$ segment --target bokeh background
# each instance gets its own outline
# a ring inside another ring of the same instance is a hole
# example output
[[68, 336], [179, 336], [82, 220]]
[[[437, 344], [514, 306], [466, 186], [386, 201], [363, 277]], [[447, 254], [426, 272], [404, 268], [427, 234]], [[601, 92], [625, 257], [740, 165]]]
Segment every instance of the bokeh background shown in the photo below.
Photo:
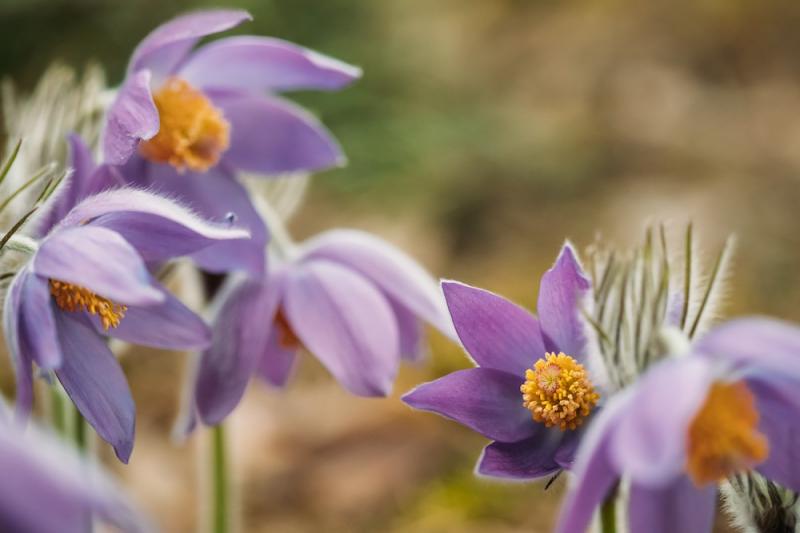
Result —
[[[638, 242], [647, 223], [666, 221], [676, 234], [691, 219], [709, 254], [732, 232], [739, 237], [726, 314], [765, 313], [800, 320], [800, 31], [800, 3], [790, 0], [675, 0], [671, 2], [512, 0], [127, 0], [0, 0], [0, 73], [29, 88], [53, 59], [80, 68], [93, 59], [106, 67], [110, 83], [118, 84], [132, 48], [152, 27], [185, 9], [222, 5], [248, 8], [256, 19], [235, 32], [279, 36], [364, 67], [364, 80], [339, 94], [297, 94], [293, 97], [321, 117], [341, 142], [351, 161], [348, 167], [316, 176], [304, 206], [291, 223], [297, 239], [332, 226], [360, 227], [378, 234], [411, 252], [435, 274], [490, 288], [533, 308], [538, 279], [567, 237], [583, 248], [599, 235], [622, 248]], [[541, 484], [505, 484], [475, 479], [471, 470], [484, 442], [481, 438], [436, 416], [410, 412], [397, 397], [416, 383], [468, 365], [459, 348], [432, 333], [430, 358], [420, 367], [403, 369], [393, 398], [368, 401], [347, 396], [311, 358], [304, 358], [294, 382], [283, 392], [253, 384], [231, 422], [245, 532], [352, 531], [550, 531], [564, 481], [545, 491]], [[138, 439], [130, 467], [117, 470], [143, 507], [169, 532], [193, 531], [202, 481], [196, 472], [202, 435], [181, 446], [169, 441], [185, 357], [176, 353], [141, 351], [125, 360], [139, 410]]]

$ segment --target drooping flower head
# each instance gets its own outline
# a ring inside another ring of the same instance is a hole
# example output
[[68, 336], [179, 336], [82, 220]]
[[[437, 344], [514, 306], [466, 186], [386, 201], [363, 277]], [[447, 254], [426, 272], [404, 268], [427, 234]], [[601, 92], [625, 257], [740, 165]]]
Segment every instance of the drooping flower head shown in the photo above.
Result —
[[302, 348], [314, 355], [348, 391], [361, 396], [385, 396], [391, 389], [401, 358], [416, 359], [422, 351], [422, 320], [448, 335], [455, 336], [437, 285], [419, 265], [393, 246], [369, 234], [353, 230], [332, 230], [301, 244], [295, 257], [274, 264], [265, 279], [258, 281], [242, 280], [231, 285], [222, 297], [214, 328], [214, 342], [201, 358], [195, 394], [199, 415], [206, 424], [217, 424], [237, 405], [251, 376], [255, 373], [269, 383], [279, 387], [285, 384], [294, 365], [297, 353]]
[[196, 258], [209, 271], [225, 271], [235, 266], [257, 276], [263, 273], [263, 248], [267, 239], [266, 230], [235, 175], [241, 172], [263, 175], [316, 171], [343, 164], [344, 157], [337, 143], [314, 117], [273, 93], [300, 89], [333, 90], [342, 88], [360, 76], [359, 69], [292, 44], [273, 38], [244, 36], [221, 39], [194, 49], [200, 38], [229, 29], [251, 18], [247, 12], [238, 10], [210, 10], [183, 15], [156, 28], [138, 45], [129, 63], [127, 75], [109, 112], [103, 142], [104, 158], [107, 163], [126, 166], [123, 173], [131, 182], [180, 198], [209, 219], [217, 218], [231, 211], [254, 237], [248, 242], [218, 246]]
[[587, 361], [587, 341], [579, 307], [592, 287], [568, 243], [563, 248], [555, 264], [541, 279], [538, 303], [538, 319], [522, 308], [493, 293], [456, 282], [444, 281], [441, 286], [460, 341], [478, 367], [454, 372], [432, 382], [421, 385], [404, 396], [403, 400], [412, 407], [437, 413], [461, 423], [495, 442], [486, 447], [477, 467], [479, 474], [507, 478], [530, 479], [548, 475], [569, 467], [583, 426], [600, 402], [600, 388]]
[[800, 328], [765, 318], [750, 318], [733, 321], [713, 329], [692, 345], [688, 355], [670, 358], [653, 366], [638, 382], [610, 400], [589, 429], [579, 449], [574, 470], [575, 479], [562, 510], [558, 532], [581, 533], [588, 527], [595, 509], [612, 494], [619, 482], [630, 486], [626, 512], [630, 531], [667, 532], [711, 532], [716, 503], [717, 484], [736, 474], [752, 470], [795, 491], [800, 489], [800, 464], [796, 443], [800, 430], [800, 404], [797, 393], [800, 382]]
[[[134, 343], [171, 349], [202, 349], [209, 345], [211, 334], [204, 322], [165, 290], [150, 274], [147, 264], [159, 264], [173, 257], [191, 254], [224, 240], [246, 238], [247, 231], [233, 227], [210, 224], [174, 202], [142, 190], [119, 189], [90, 196], [77, 204], [37, 242], [31, 240], [29, 260], [15, 275], [8, 290], [4, 310], [5, 332], [15, 369], [17, 385], [17, 408], [23, 416], [30, 410], [33, 398], [32, 369], [33, 362], [44, 372], [53, 372], [81, 413], [103, 439], [110, 443], [121, 460], [127, 462], [133, 446], [134, 424], [134, 407], [128, 386], [119, 364], [107, 346], [104, 337], [108, 336]], [[53, 209], [63, 205], [55, 201]]]

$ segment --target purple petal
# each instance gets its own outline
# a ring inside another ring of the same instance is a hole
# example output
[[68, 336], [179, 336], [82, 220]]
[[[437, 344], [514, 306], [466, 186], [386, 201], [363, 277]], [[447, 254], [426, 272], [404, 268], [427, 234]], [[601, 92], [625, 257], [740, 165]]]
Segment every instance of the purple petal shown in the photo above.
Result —
[[571, 244], [567, 243], [563, 246], [555, 265], [541, 277], [537, 310], [547, 350], [553, 352], [563, 352], [579, 360], [584, 359], [586, 339], [579, 314], [581, 301], [592, 285], [578, 262]]
[[62, 357], [61, 350], [58, 344], [56, 327], [48, 282], [36, 276], [26, 276], [25, 285], [22, 290], [22, 298], [20, 311], [26, 328], [32, 328], [35, 324], [35, 335], [27, 335], [27, 343], [30, 350], [29, 357], [45, 370], [52, 370], [61, 364]]
[[99, 295], [123, 305], [153, 305], [163, 301], [163, 295], [156, 287], [138, 253], [131, 245], [116, 232], [101, 227], [85, 226], [58, 230], [50, 235], [42, 244], [32, 260], [33, 270], [39, 276], [71, 283], [86, 288]]
[[231, 127], [230, 148], [224, 153], [223, 162], [238, 170], [268, 175], [295, 172], [313, 172], [344, 165], [346, 160], [338, 144], [320, 122], [310, 114], [296, 105], [275, 97], [242, 95], [219, 95], [213, 100], [222, 110]]
[[192, 259], [203, 269], [212, 272], [226, 272], [236, 270], [244, 270], [255, 279], [263, 276], [265, 265], [265, 249], [268, 238], [267, 230], [262, 219], [252, 204], [249, 194], [242, 185], [231, 176], [226, 175], [217, 168], [204, 173], [185, 172], [180, 174], [168, 165], [150, 165], [148, 190], [179, 200], [199, 215], [208, 220], [222, 222], [232, 215], [237, 226], [250, 232], [250, 238], [223, 241], [212, 245], [192, 255]]
[[711, 485], [701, 489], [696, 488], [688, 478], [680, 477], [675, 483], [663, 488], [650, 488], [635, 484], [631, 487], [629, 506], [630, 532], [664, 533], [709, 533], [712, 529], [716, 508], [716, 486]]
[[283, 347], [280, 343], [280, 334], [279, 329], [272, 327], [267, 342], [266, 350], [258, 362], [257, 369], [258, 375], [269, 384], [275, 387], [283, 387], [288, 381], [296, 365], [297, 354], [296, 350]]
[[205, 10], [191, 13], [177, 17], [159, 26], [144, 38], [134, 51], [128, 66], [128, 75], [144, 68], [148, 68], [161, 75], [171, 73], [194, 46], [200, 38], [230, 29], [248, 20], [252, 20], [250, 14], [242, 10]]
[[284, 305], [289, 323], [304, 346], [317, 357], [342, 385], [354, 394], [365, 396], [385, 396], [390, 392], [399, 364], [399, 341], [396, 323], [387, 300], [371, 283], [352, 271], [332, 262], [314, 261], [296, 266], [288, 271]]
[[562, 434], [558, 431], [541, 431], [536, 436], [517, 442], [510, 443], [500, 442], [493, 442], [485, 448], [477, 466], [477, 474], [500, 478], [520, 480], [530, 480], [553, 474], [561, 469], [560, 465], [554, 459]]
[[149, 71], [143, 70], [132, 75], [124, 82], [106, 115], [106, 122], [102, 140], [104, 162], [114, 165], [119, 165], [125, 163], [137, 148], [139, 141], [149, 139], [156, 135], [160, 126], [159, 114], [154, 102], [150, 87], [151, 75]]
[[200, 417], [206, 425], [217, 425], [238, 405], [249, 381], [265, 351], [268, 337], [280, 294], [279, 283], [271, 283], [266, 286], [251, 282], [245, 281], [224, 294], [222, 306], [216, 315], [211, 346], [201, 357], [196, 385], [196, 403]]
[[103, 340], [90, 326], [72, 318], [63, 313], [57, 313], [56, 318], [60, 342], [64, 356], [62, 366], [57, 370], [56, 374], [67, 393], [86, 420], [97, 432], [100, 437], [113, 446], [117, 456], [122, 462], [127, 463], [133, 448], [135, 425], [135, 408], [128, 385], [121, 367]]
[[438, 286], [428, 273], [415, 261], [399, 249], [383, 240], [363, 231], [340, 229], [325, 232], [310, 240], [303, 245], [305, 257], [325, 258], [344, 265], [362, 274], [374, 283], [393, 300], [408, 309], [417, 316], [433, 325], [442, 332], [455, 338], [451, 321]]
[[321, 90], [338, 90], [361, 76], [361, 69], [279, 39], [264, 37], [242, 36], [217, 40], [196, 50], [180, 69], [179, 75], [197, 87], [222, 88], [230, 87], [255, 92], [275, 92], [306, 89]]
[[498, 369], [523, 377], [527, 369], [545, 355], [545, 349], [537, 319], [526, 310], [503, 298], [488, 291], [457, 282], [443, 281], [442, 288], [456, 330], [466, 350], [481, 367]]
[[419, 361], [425, 356], [426, 352], [423, 339], [424, 333], [422, 325], [415, 315], [406, 308], [390, 298], [388, 299], [397, 322], [400, 346], [400, 354], [402, 359], [414, 362]]
[[[786, 417], [787, 412], [783, 399], [777, 395], [766, 395], [762, 393], [757, 393], [758, 407], [760, 418], [759, 430], [768, 438], [769, 452], [767, 459], [755, 468], [764, 476], [794, 491], [800, 491], [800, 426], [797, 422], [796, 408], [790, 417]], [[793, 396], [798, 395], [794, 387]]]
[[60, 224], [64, 227], [88, 224], [94, 227], [104, 227], [117, 232], [134, 247], [145, 262], [154, 262], [197, 252], [222, 241], [248, 238], [249, 234], [246, 230], [231, 226], [211, 223], [193, 214], [190, 210], [171, 200], [149, 192], [133, 189], [122, 189], [109, 191], [87, 198], [74, 208]]
[[403, 396], [403, 401], [414, 408], [433, 412], [454, 420], [491, 439], [506, 442], [517, 442], [533, 435], [543, 426], [533, 421], [531, 412], [523, 406], [520, 387], [524, 380], [519, 377], [496, 369], [484, 368], [473, 368], [454, 372], [436, 380], [419, 386]]
[[717, 377], [713, 367], [707, 361], [694, 357], [687, 357], [680, 359], [670, 359], [653, 366], [640, 380], [631, 392], [633, 398], [625, 416], [619, 420], [610, 447], [611, 458], [619, 468], [636, 481], [650, 485], [665, 485], [682, 473], [686, 462], [686, 437], [691, 422], [705, 401], [711, 384]]
[[32, 410], [33, 396], [32, 365], [30, 355], [32, 351], [26, 324], [21, 311], [23, 289], [27, 285], [28, 279], [32, 276], [27, 267], [23, 267], [13, 279], [7, 291], [3, 309], [3, 326], [14, 371], [16, 384], [16, 396], [15, 409], [18, 417], [26, 420]]

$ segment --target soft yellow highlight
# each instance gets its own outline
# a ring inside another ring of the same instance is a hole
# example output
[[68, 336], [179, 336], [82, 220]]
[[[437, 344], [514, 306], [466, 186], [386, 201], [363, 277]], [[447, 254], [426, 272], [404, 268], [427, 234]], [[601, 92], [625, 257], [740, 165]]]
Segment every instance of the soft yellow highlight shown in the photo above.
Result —
[[92, 292], [85, 288], [73, 284], [51, 279], [49, 282], [50, 292], [59, 308], [63, 310], [72, 312], [81, 311], [87, 311], [91, 314], [99, 316], [104, 329], [107, 330], [118, 327], [127, 310], [126, 306], [115, 303]]

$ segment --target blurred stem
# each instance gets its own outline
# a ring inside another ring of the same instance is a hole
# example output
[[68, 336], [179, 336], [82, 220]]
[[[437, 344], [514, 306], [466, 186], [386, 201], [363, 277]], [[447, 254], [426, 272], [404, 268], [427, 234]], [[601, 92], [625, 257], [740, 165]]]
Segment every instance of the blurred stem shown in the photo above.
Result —
[[68, 426], [69, 404], [57, 380], [49, 388], [50, 409], [49, 414], [51, 426], [58, 434], [64, 437], [68, 437]]
[[279, 214], [267, 200], [267, 199], [257, 195], [254, 198], [255, 206], [259, 214], [269, 229], [271, 235], [270, 246], [282, 259], [289, 260], [296, 252], [296, 246]]
[[210, 493], [211, 533], [227, 533], [231, 530], [230, 501], [230, 489], [229, 466], [226, 435], [224, 425], [221, 423], [211, 428], [210, 458], [211, 464], [211, 488]]
[[616, 506], [617, 488], [615, 487], [610, 492], [604, 501], [600, 510], [601, 532], [604, 533], [616, 533]]

